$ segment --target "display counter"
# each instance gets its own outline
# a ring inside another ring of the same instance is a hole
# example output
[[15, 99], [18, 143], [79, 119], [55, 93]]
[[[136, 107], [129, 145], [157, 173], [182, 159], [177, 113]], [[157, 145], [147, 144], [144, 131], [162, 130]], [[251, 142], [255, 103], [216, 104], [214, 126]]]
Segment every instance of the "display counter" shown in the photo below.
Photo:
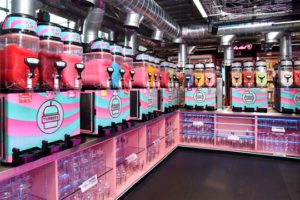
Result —
[[233, 112], [229, 109], [213, 111], [199, 111], [182, 109], [175, 112], [162, 115], [150, 121], [136, 123], [134, 127], [105, 137], [97, 138], [88, 138], [85, 143], [73, 148], [65, 150], [29, 163], [16, 167], [0, 166], [0, 199], [9, 199], [13, 197], [27, 199], [116, 199], [120, 197], [178, 147], [196, 148], [258, 154], [296, 159], [300, 158], [300, 116], [293, 114], [283, 114], [270, 110], [266, 113]]

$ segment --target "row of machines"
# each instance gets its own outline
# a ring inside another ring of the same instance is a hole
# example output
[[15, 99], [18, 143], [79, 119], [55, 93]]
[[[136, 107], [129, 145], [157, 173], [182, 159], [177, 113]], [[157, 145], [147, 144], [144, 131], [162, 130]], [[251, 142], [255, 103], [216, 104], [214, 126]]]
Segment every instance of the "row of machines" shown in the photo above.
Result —
[[291, 60], [287, 59], [285, 60], [281, 60], [277, 71], [276, 69], [275, 81], [276, 79], [275, 98], [275, 107], [279, 112], [288, 113], [295, 113], [300, 114], [300, 60], [295, 60], [294, 62]]
[[[238, 61], [233, 61], [230, 70], [230, 75], [231, 79], [229, 87], [230, 87], [230, 97], [232, 110], [238, 112], [267, 112], [268, 104], [268, 90], [267, 86], [268, 82], [267, 63], [263, 60], [259, 60], [255, 62], [250, 60], [242, 62]], [[216, 108], [217, 97], [216, 84], [216, 69], [213, 63], [199, 63], [195, 65], [191, 64], [186, 64], [184, 73], [185, 81], [185, 107], [189, 109], [202, 110], [215, 110]], [[300, 113], [300, 61], [285, 60], [281, 60], [273, 78], [276, 86], [275, 91], [275, 107], [279, 112], [290, 113]]]
[[216, 77], [216, 68], [214, 63], [199, 63], [195, 65], [193, 64], [186, 64], [184, 73], [185, 81], [185, 107], [189, 109], [202, 110], [216, 110], [217, 106], [216, 83], [217, 78]]
[[244, 63], [236, 61], [232, 63], [231, 68], [231, 104], [233, 111], [260, 112], [267, 112], [268, 104], [268, 90], [267, 85], [268, 81], [267, 70], [267, 63], [262, 60], [255, 62], [255, 66], [253, 61], [245, 61]]
[[159, 59], [144, 53], [140, 53], [134, 56], [130, 47], [125, 47], [99, 38], [88, 44], [82, 44], [80, 33], [49, 22], [39, 22], [32, 16], [21, 14], [12, 14], [7, 16], [2, 25], [0, 39], [0, 82], [1, 86], [0, 105], [0, 162], [17, 165], [32, 161], [46, 155], [52, 154], [67, 148], [79, 145], [85, 141], [85, 135], [102, 136], [131, 127], [137, 121], [152, 119], [162, 113], [174, 111], [178, 104], [179, 73], [175, 65], [167, 62], [161, 63]]

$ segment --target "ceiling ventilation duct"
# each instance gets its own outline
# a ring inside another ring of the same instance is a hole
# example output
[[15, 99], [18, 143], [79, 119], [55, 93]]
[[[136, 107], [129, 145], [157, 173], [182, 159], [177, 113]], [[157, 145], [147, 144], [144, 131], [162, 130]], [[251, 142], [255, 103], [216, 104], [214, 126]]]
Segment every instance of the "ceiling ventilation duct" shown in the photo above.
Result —
[[291, 34], [289, 33], [285, 34], [284, 34], [280, 40], [280, 58], [283, 59], [292, 59], [292, 49], [291, 38]]
[[101, 26], [104, 14], [104, 0], [97, 0], [95, 3], [94, 7], [90, 8], [87, 16], [84, 22], [83, 31], [83, 41], [84, 43], [88, 43], [98, 38], [98, 33]]
[[265, 34], [265, 39], [264, 43], [263, 41], [261, 46], [262, 50], [267, 51], [271, 51], [274, 45], [274, 44], [278, 43], [279, 39], [282, 37], [283, 33], [284, 32], [278, 31], [272, 31], [274, 32], [269, 32]]
[[143, 20], [143, 17], [139, 14], [135, 12], [134, 12], [131, 11], [127, 13], [126, 19], [124, 23], [124, 26], [133, 28], [138, 29], [142, 20]]
[[152, 34], [151, 39], [158, 41], [163, 41], [164, 32], [163, 32], [160, 30], [156, 28], [155, 29]]
[[12, 0], [11, 5], [11, 12], [14, 13], [19, 13], [26, 14], [31, 16], [35, 16], [36, 12], [36, 11], [38, 8], [38, 4], [36, 0]]
[[178, 62], [180, 67], [184, 67], [187, 62], [188, 51], [187, 46], [186, 44], [180, 44], [179, 47], [178, 58]]
[[143, 16], [155, 26], [159, 29], [171, 36], [172, 38], [176, 38], [180, 36], [181, 29], [180, 28], [179, 24], [176, 23], [154, 0], [111, 0], [107, 3], [109, 3], [117, 7], [123, 7], [125, 6], [132, 11], [138, 13]]
[[230, 66], [234, 58], [234, 53], [232, 45], [232, 43], [235, 41], [233, 40], [237, 37], [234, 35], [225, 35], [221, 37], [220, 45], [224, 48], [224, 65], [226, 66]]
[[278, 32], [269, 32], [265, 34], [265, 43], [269, 43], [273, 44], [278, 42], [278, 40], [282, 37], [283, 33], [280, 31], [276, 31]]

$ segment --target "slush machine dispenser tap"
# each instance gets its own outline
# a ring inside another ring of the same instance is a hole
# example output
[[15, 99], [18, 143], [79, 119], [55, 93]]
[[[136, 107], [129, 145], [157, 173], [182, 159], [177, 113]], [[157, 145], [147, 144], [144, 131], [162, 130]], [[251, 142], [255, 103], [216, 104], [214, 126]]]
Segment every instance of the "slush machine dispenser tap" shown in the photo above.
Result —
[[111, 83], [112, 85], [112, 75], [114, 71], [115, 70], [111, 67], [109, 67], [108, 66], [107, 71], [109, 75], [109, 79], [107, 81], [107, 87], [110, 88], [112, 87]]
[[122, 68], [119, 70], [121, 77], [119, 85], [119, 88], [124, 88], [124, 78], [125, 70]]
[[134, 79], [135, 71], [134, 70], [130, 70], [130, 80], [129, 85], [130, 83], [129, 87], [132, 88], [132, 83]]
[[25, 61], [24, 61], [27, 66], [28, 66], [29, 70], [29, 71], [27, 79], [27, 89], [32, 90], [32, 79], [35, 78], [35, 74], [34, 71], [39, 64], [39, 59], [35, 58], [25, 58]]
[[82, 74], [83, 70], [85, 69], [84, 64], [80, 63], [76, 63], [78, 64], [75, 64], [75, 69], [77, 70], [77, 74], [78, 74], [76, 79], [75, 82], [75, 87], [76, 89], [80, 89], [81, 88], [81, 84]]
[[59, 79], [60, 80], [62, 76], [62, 70], [65, 69], [66, 65], [66, 62], [62, 61], [56, 61], [54, 64], [55, 67], [57, 71], [55, 76], [54, 79], [54, 88], [55, 90], [59, 90], [60, 83]]
[[148, 74], [149, 79], [148, 84], [148, 89], [150, 86], [152, 74], [150, 71]]

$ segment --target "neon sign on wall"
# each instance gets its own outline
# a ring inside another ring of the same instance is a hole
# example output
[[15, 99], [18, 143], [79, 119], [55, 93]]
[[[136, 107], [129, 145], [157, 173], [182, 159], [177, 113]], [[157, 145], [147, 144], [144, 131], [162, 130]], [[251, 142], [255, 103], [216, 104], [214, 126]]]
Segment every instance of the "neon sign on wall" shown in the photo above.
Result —
[[251, 44], [246, 44], [244, 45], [237, 45], [233, 47], [233, 50], [250, 50], [248, 51], [252, 50], [253, 45]]

